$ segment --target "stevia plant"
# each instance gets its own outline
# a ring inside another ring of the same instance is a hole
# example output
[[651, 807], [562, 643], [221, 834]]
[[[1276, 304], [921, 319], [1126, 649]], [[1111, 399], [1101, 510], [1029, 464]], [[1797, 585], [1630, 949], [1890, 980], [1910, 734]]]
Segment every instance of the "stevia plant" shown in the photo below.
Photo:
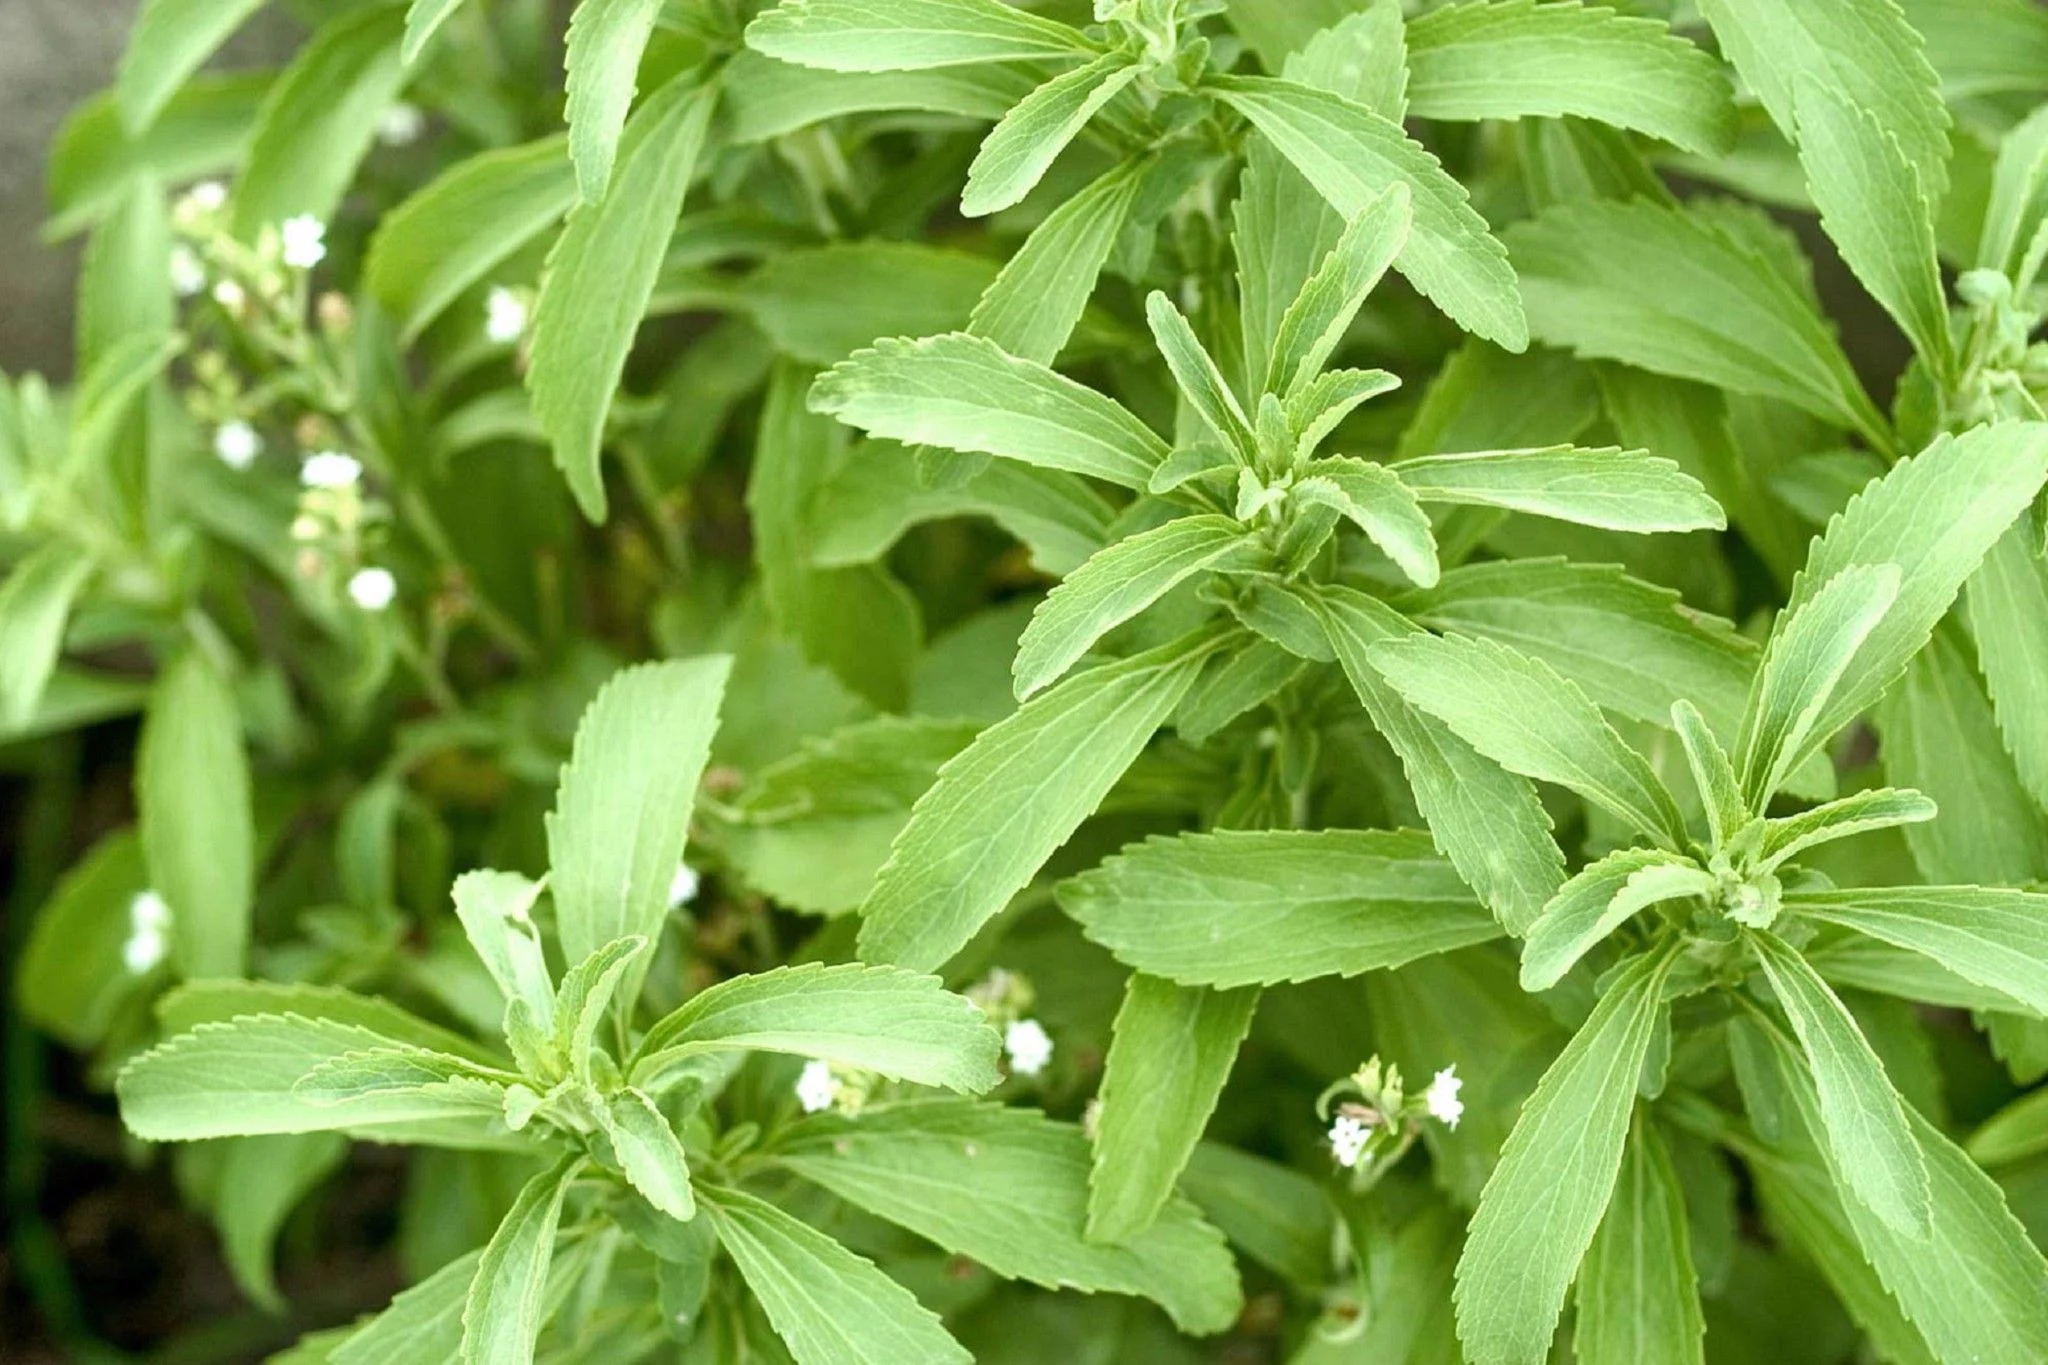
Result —
[[[1564, 0], [393, 0], [293, 3], [313, 31], [279, 73], [206, 70], [255, 0], [146, 0], [113, 90], [78, 112], [51, 158], [52, 236], [87, 234], [75, 385], [0, 384], [0, 729], [35, 779], [19, 899], [44, 901], [15, 973], [22, 1015], [82, 1052], [151, 1166], [212, 1223], [259, 1337], [294, 1361], [1463, 1360], [1995, 1360], [2048, 1356], [2043, 882], [2048, 880], [2048, 563], [2043, 544], [2048, 15], [2020, 0], [1646, 0], [1610, 8]], [[301, 1292], [321, 1199], [365, 1185], [361, 1143], [407, 1150], [391, 1248], [412, 1288], [333, 1302]], [[22, 1206], [32, 1296], [79, 1355], [94, 1347]], [[9, 1169], [33, 1169], [41, 1130], [10, 1124]]]

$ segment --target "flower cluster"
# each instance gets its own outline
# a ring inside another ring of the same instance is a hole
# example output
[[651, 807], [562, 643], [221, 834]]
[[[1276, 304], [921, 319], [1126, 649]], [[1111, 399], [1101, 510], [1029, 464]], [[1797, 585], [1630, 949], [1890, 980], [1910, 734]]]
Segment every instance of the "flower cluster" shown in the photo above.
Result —
[[1464, 1081], [1456, 1075], [1455, 1065], [1438, 1070], [1421, 1095], [1407, 1095], [1398, 1066], [1384, 1065], [1377, 1055], [1331, 1086], [1317, 1099], [1317, 1115], [1329, 1123], [1328, 1141], [1337, 1164], [1369, 1183], [1407, 1152], [1421, 1132], [1424, 1117], [1456, 1129], [1465, 1109], [1459, 1094]]
[[1036, 999], [1035, 988], [1026, 976], [1001, 968], [995, 968], [980, 982], [965, 992], [1003, 1032], [1005, 1054], [1011, 1075], [1029, 1078], [1039, 1077], [1050, 1063], [1054, 1048], [1053, 1041], [1041, 1022], [1029, 1016]]

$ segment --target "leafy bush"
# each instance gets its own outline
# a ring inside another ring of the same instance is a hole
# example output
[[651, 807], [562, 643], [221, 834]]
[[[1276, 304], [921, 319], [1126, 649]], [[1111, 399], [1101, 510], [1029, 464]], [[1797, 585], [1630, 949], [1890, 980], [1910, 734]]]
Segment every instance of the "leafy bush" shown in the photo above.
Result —
[[2018, 0], [1638, 0], [1619, 11], [1562, 0], [781, 0], [532, 0], [302, 0], [313, 33], [281, 73], [204, 70], [259, 0], [147, 0], [115, 88], [72, 119], [52, 159], [53, 233], [85, 234], [77, 384], [1, 386], [0, 721], [38, 776], [39, 849], [107, 828], [70, 808], [79, 733], [140, 710], [131, 804], [46, 896], [17, 972], [21, 1011], [91, 1060], [146, 1161], [169, 1162], [252, 1301], [283, 1310], [273, 1244], [363, 1141], [414, 1148], [394, 1248], [413, 1283], [373, 1317], [312, 1332], [290, 1362], [1455, 1360], [1627, 1362], [2048, 1360], [2048, 946], [2048, 672], [2048, 345], [2048, 13]]

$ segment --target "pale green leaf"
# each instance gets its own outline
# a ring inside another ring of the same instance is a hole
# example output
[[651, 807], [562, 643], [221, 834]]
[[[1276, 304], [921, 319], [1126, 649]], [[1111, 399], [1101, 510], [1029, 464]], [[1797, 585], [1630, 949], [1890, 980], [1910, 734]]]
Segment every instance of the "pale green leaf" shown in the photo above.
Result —
[[602, 199], [609, 184], [624, 127], [636, 90], [637, 74], [661, 8], [660, 0], [581, 0], [571, 17], [566, 40], [566, 110], [570, 155], [582, 201], [589, 205]]
[[398, 1293], [383, 1311], [353, 1331], [347, 1339], [334, 1348], [329, 1358], [330, 1365], [443, 1365], [459, 1357], [462, 1340], [462, 1311], [482, 1253], [481, 1249], [461, 1255], [415, 1285]]
[[658, 1211], [678, 1221], [689, 1221], [696, 1211], [684, 1145], [654, 1102], [642, 1091], [628, 1087], [605, 1098], [603, 1114], [604, 1133], [629, 1183]]
[[1657, 849], [1620, 849], [1587, 865], [1563, 885], [1528, 932], [1519, 976], [1524, 989], [1535, 993], [1555, 986], [1580, 958], [1638, 912], [1662, 901], [1682, 897], [1711, 895], [1716, 880], [1685, 857]]
[[131, 133], [139, 133], [151, 126], [187, 79], [202, 66], [227, 39], [262, 6], [263, 0], [148, 0], [138, 10], [121, 62], [115, 86], [122, 121]]
[[130, 828], [105, 836], [68, 869], [36, 912], [16, 965], [13, 997], [23, 1017], [81, 1052], [92, 1050], [108, 1034], [135, 983], [124, 961], [124, 947], [134, 929], [131, 906], [148, 881], [138, 836]]
[[1138, 76], [1140, 70], [1121, 54], [1112, 52], [1046, 82], [1007, 112], [987, 137], [970, 167], [960, 211], [967, 217], [982, 217], [1016, 205], [1036, 186], [1059, 155], [1095, 115]]
[[154, 1002], [157, 1020], [166, 1036], [189, 1031], [202, 1023], [228, 1022], [239, 1016], [289, 1014], [357, 1027], [378, 1034], [385, 1040], [463, 1058], [487, 1070], [502, 1066], [503, 1056], [469, 1038], [421, 1018], [383, 998], [354, 992], [341, 987], [304, 982], [286, 983], [232, 978], [185, 982], [164, 993]]
[[1387, 467], [1347, 458], [1312, 461], [1304, 471], [1307, 477], [1296, 485], [1295, 497], [1328, 504], [1359, 528], [1413, 582], [1424, 589], [1436, 586], [1440, 579], [1437, 548], [1429, 519], [1402, 478]]
[[1059, 887], [1059, 903], [1091, 937], [1137, 970], [1187, 984], [1225, 988], [1357, 975], [1497, 938], [1501, 928], [1422, 833], [1334, 830], [1215, 831], [1139, 843]]
[[781, 60], [839, 71], [909, 71], [982, 62], [1095, 55], [1094, 50], [1075, 29], [995, 0], [788, 0], [754, 20], [745, 34], [749, 47]]
[[307, 1195], [338, 1168], [348, 1153], [348, 1141], [337, 1133], [311, 1133], [227, 1139], [211, 1210], [221, 1239], [222, 1251], [239, 1287], [260, 1306], [275, 1314], [286, 1307], [272, 1271], [273, 1246], [288, 1217]]
[[1157, 159], [1125, 160], [1065, 200], [1036, 227], [977, 302], [968, 327], [972, 333], [989, 339], [1012, 356], [1049, 366], [1069, 339], [1148, 179], [1160, 172]]
[[1196, 335], [1189, 321], [1163, 292], [1153, 291], [1146, 299], [1147, 322], [1160, 352], [1189, 406], [1218, 440], [1248, 459], [1256, 448], [1250, 421], [1220, 369]]
[[1677, 1174], [1654, 1125], [1646, 1121], [1633, 1125], [1611, 1200], [1579, 1273], [1573, 1347], [1579, 1365], [1700, 1365], [1704, 1325], [1688, 1230], [1684, 1193]]
[[[2048, 810], [2048, 558], [2044, 555], [2036, 518], [2023, 514], [1989, 552], [1965, 589], [1967, 617], [1999, 728], [2019, 779], [2038, 804]], [[2002, 880], [2004, 875], [1988, 871], [1978, 874]]]
[[96, 568], [93, 555], [62, 539], [50, 539], [17, 563], [0, 588], [0, 724], [11, 730], [24, 726], [32, 719], [59, 658], [73, 603]]
[[789, 357], [809, 365], [832, 366], [884, 338], [931, 337], [965, 328], [978, 302], [1000, 273], [995, 261], [957, 249], [918, 242], [866, 240], [776, 252], [736, 290], [736, 301], [745, 307], [755, 324]]
[[761, 143], [847, 114], [907, 110], [955, 115], [979, 121], [995, 121], [1041, 82], [1043, 65], [974, 64], [909, 72], [838, 72], [780, 61], [752, 49], [736, 53], [725, 67], [725, 111], [730, 119], [729, 137], [737, 145]]
[[402, 60], [409, 65], [417, 60], [441, 25], [459, 8], [464, 0], [412, 0], [407, 12], [405, 32], [401, 50]]
[[2048, 208], [2048, 105], [2038, 108], [2000, 140], [1990, 195], [1987, 203], [1975, 260], [1977, 266], [2012, 275], [2018, 268], [2029, 237]]
[[1265, 392], [1292, 396], [1313, 382], [1333, 356], [1362, 305], [1407, 242], [1412, 222], [1411, 193], [1405, 181], [1394, 181], [1351, 218], [1339, 240], [1322, 259], [1280, 319], [1265, 376]]
[[552, 1027], [554, 1004], [553, 982], [531, 914], [544, 886], [515, 873], [483, 869], [467, 872], [457, 878], [452, 889], [452, 904], [470, 944], [506, 1001], [521, 1000], [531, 1013], [534, 1025], [544, 1030]]
[[1809, 917], [1852, 930], [1931, 959], [1966, 980], [2004, 994], [2035, 1013], [2048, 1017], [2048, 895], [2002, 888], [1930, 887], [1922, 888], [1878, 888], [1796, 892], [1787, 896], [1787, 907]]
[[244, 968], [255, 888], [255, 835], [248, 759], [243, 747], [241, 721], [231, 682], [199, 651], [191, 648], [168, 666], [152, 690], [139, 745], [134, 783], [140, 828], [151, 884], [169, 906], [174, 962], [187, 977], [238, 976]]
[[482, 1252], [462, 1310], [461, 1365], [530, 1365], [544, 1320], [546, 1282], [564, 1202], [570, 1185], [585, 1163], [581, 1156], [568, 1156], [527, 1182]]
[[1690, 701], [1680, 700], [1672, 704], [1671, 718], [1704, 810], [1713, 846], [1720, 847], [1736, 836], [1752, 819], [1733, 764], [1701, 713]]
[[1878, 788], [1862, 791], [1791, 816], [1767, 821], [1759, 856], [1758, 868], [1767, 872], [1806, 848], [1872, 830], [1933, 820], [1937, 814], [1936, 804], [1917, 791]]
[[1637, 449], [1560, 447], [1431, 455], [1403, 461], [1393, 469], [1421, 501], [1497, 507], [1619, 531], [1648, 532], [1725, 528], [1725, 515], [1699, 482], [1674, 463]]

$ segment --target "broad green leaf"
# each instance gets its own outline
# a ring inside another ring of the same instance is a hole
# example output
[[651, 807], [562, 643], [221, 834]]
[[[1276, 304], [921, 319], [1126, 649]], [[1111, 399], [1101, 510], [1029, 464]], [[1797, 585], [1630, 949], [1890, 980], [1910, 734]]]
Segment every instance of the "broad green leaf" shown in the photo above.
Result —
[[274, 1314], [284, 1311], [286, 1303], [276, 1283], [272, 1265], [273, 1245], [286, 1220], [309, 1192], [333, 1173], [347, 1155], [349, 1144], [339, 1133], [311, 1133], [225, 1139], [224, 1154], [211, 1211], [221, 1238], [221, 1248], [238, 1285], [257, 1305]]
[[321, 1067], [363, 1053], [384, 1051], [450, 1072], [469, 1067], [459, 1059], [440, 1056], [358, 1026], [294, 1015], [251, 1015], [225, 1022], [200, 1024], [130, 1061], [116, 1078], [123, 1119], [134, 1134], [152, 1141], [185, 1141], [215, 1137], [323, 1131], [373, 1131], [383, 1125], [450, 1116], [470, 1117], [481, 1132], [489, 1126], [499, 1106], [494, 1086], [453, 1084], [363, 1087], [354, 1099], [297, 1093], [297, 1082]]
[[570, 963], [580, 962], [604, 945], [630, 935], [657, 937], [669, 906], [668, 891], [684, 853], [699, 777], [706, 763], [731, 662], [724, 655], [636, 666], [617, 672], [584, 712], [547, 826], [552, 889], [563, 951]]
[[1222, 100], [1250, 120], [1347, 221], [1364, 211], [1392, 182], [1406, 182], [1412, 194], [1413, 227], [1395, 267], [1461, 326], [1508, 349], [1521, 350], [1529, 335], [1513, 270], [1502, 247], [1467, 200], [1466, 192], [1421, 145], [1408, 138], [1397, 123], [1341, 96], [1286, 81], [1255, 77], [1219, 77], [1212, 83]]
[[1246, 374], [1263, 377], [1272, 370], [1271, 347], [1283, 317], [1342, 235], [1346, 223], [1320, 192], [1267, 141], [1255, 138], [1245, 146], [1245, 164], [1232, 210], [1232, 245], [1237, 267], [1241, 341]]
[[661, 1110], [640, 1090], [628, 1088], [607, 1096], [603, 1113], [603, 1131], [629, 1183], [658, 1211], [678, 1221], [689, 1221], [696, 1213], [685, 1149]]
[[1094, 939], [1137, 970], [1185, 984], [1226, 988], [1307, 980], [1326, 975], [1353, 976], [1497, 938], [1501, 928], [1423, 833], [1333, 830], [1219, 831], [1148, 840], [1061, 884], [1059, 903]]
[[2039, 1015], [2048, 1016], [2048, 896], [2004, 888], [1930, 887], [1922, 888], [1879, 888], [1797, 892], [1787, 896], [1787, 907], [1809, 917], [1857, 932], [1930, 958], [1962, 978], [2004, 994]]
[[462, 1312], [461, 1365], [528, 1365], [534, 1358], [536, 1340], [544, 1323], [545, 1289], [563, 1206], [570, 1184], [585, 1163], [581, 1156], [568, 1156], [527, 1183], [481, 1253]]
[[1939, 192], [1928, 193], [1896, 136], [1870, 111], [1850, 103], [1837, 86], [1802, 76], [1795, 89], [1799, 149], [1808, 185], [1824, 226], [1855, 275], [1901, 327], [1941, 383], [1954, 379], [1955, 363], [1935, 241], [1934, 207]]
[[1317, 460], [1305, 467], [1306, 478], [1296, 485], [1296, 497], [1329, 505], [1358, 527], [1413, 582], [1424, 589], [1436, 586], [1440, 579], [1437, 549], [1430, 521], [1413, 494], [1397, 474], [1384, 466], [1347, 458]]
[[1215, 647], [1198, 636], [1072, 676], [989, 728], [941, 770], [936, 784], [918, 801], [861, 911], [860, 950], [866, 959], [926, 970], [942, 965], [1035, 874], [1101, 801], [1185, 695]]
[[248, 760], [243, 748], [241, 721], [230, 681], [198, 649], [190, 649], [167, 667], [152, 690], [138, 749], [135, 790], [141, 836], [152, 886], [170, 907], [173, 960], [186, 977], [239, 976], [244, 968], [255, 887], [255, 834]]
[[866, 240], [776, 252], [737, 289], [736, 296], [756, 325], [789, 357], [809, 365], [832, 366], [887, 337], [931, 337], [965, 327], [979, 300], [1001, 272], [993, 260], [952, 248], [913, 242]]
[[[1965, 589], [1967, 616], [1991, 702], [2017, 775], [2037, 803], [2048, 810], [2048, 567], [2035, 517], [2023, 514], [1989, 552]], [[2002, 880], [2002, 874], [1987, 872], [1980, 875]]]
[[1880, 449], [1890, 449], [1889, 428], [1863, 390], [1833, 333], [1807, 296], [1755, 249], [1729, 232], [1723, 222], [1696, 209], [1604, 200], [1559, 205], [1506, 232], [1534, 338], [1585, 357], [1616, 360], [1659, 373], [1788, 402], [1829, 421], [1858, 429]]
[[1646, 532], [1726, 528], [1725, 515], [1699, 482], [1672, 462], [1635, 449], [1558, 447], [1432, 455], [1406, 460], [1392, 468], [1422, 501], [1496, 507], [1621, 531]]
[[374, 141], [380, 117], [396, 98], [407, 77], [399, 52], [404, 16], [393, 6], [369, 6], [335, 19], [320, 29], [272, 86], [258, 114], [246, 161], [233, 190], [232, 209], [236, 235], [252, 241], [260, 230], [303, 214], [325, 222], [331, 219]]
[[1538, 1362], [1546, 1359], [1566, 1295], [1607, 1209], [1622, 1162], [1638, 1081], [1664, 1008], [1660, 995], [1676, 956], [1676, 943], [1634, 959], [1610, 987], [1524, 1105], [1477, 1207], [1457, 1269], [1455, 1300], [1459, 1340], [1475, 1365]]
[[1351, 218], [1339, 240], [1323, 258], [1281, 318], [1272, 343], [1272, 355], [1265, 372], [1264, 392], [1291, 395], [1315, 381], [1333, 356], [1362, 305], [1406, 243], [1412, 223], [1411, 193], [1406, 183], [1396, 180]]
[[749, 47], [785, 61], [839, 71], [909, 71], [982, 62], [1095, 55], [1095, 49], [1073, 28], [994, 0], [789, 0], [755, 19], [745, 34]]
[[1121, 1244], [1144, 1232], [1167, 1204], [1227, 1081], [1259, 1000], [1258, 990], [1221, 991], [1184, 985], [1139, 973], [1128, 979], [1105, 1063], [1094, 1135], [1086, 1233], [1090, 1241]]
[[1887, 780], [1923, 792], [1941, 810], [1937, 819], [1905, 828], [1904, 838], [1924, 878], [1934, 882], [2021, 883], [2048, 878], [2048, 827], [2024, 786], [1998, 730], [1993, 709], [1964, 632], [1952, 621], [1944, 623], [1913, 659], [1901, 681], [1884, 696], [1874, 713]]
[[636, 90], [637, 73], [660, 12], [660, 0], [584, 0], [575, 7], [566, 38], [566, 110], [570, 155], [582, 201], [590, 205], [602, 200], [609, 185], [621, 137]]
[[1269, 70], [1278, 70], [1287, 58], [1328, 27], [1346, 19], [1354, 10], [1354, 0], [1225, 0], [1231, 24]]
[[1917, 791], [1879, 788], [1867, 790], [1812, 808], [1797, 815], [1767, 821], [1759, 856], [1759, 867], [1767, 872], [1806, 848], [1872, 830], [1933, 820], [1938, 813], [1934, 802]]
[[1303, 672], [1305, 661], [1292, 652], [1261, 637], [1246, 641], [1219, 664], [1206, 672], [1185, 698], [1173, 721], [1178, 734], [1190, 744], [1203, 745], [1233, 720], [1271, 698]]
[[811, 391], [811, 407], [875, 435], [917, 445], [998, 456], [1141, 489], [1167, 453], [1166, 443], [1116, 402], [1041, 365], [1008, 355], [990, 341], [963, 333], [912, 340], [881, 341], [874, 349], [858, 352], [818, 378]]
[[1031, 233], [976, 304], [968, 329], [1022, 360], [1050, 365], [1068, 340], [1148, 178], [1157, 172], [1158, 162], [1146, 159], [1123, 161], [1057, 206]]
[[967, 217], [983, 217], [1016, 205], [1036, 186], [1059, 155], [1105, 105], [1135, 80], [1141, 70], [1118, 52], [1098, 58], [1046, 82], [1006, 113], [982, 144], [969, 172], [960, 210]]
[[1160, 352], [1188, 404], [1216, 438], [1248, 460], [1256, 448], [1250, 422], [1215, 361], [1201, 343], [1187, 319], [1163, 292], [1153, 291], [1146, 299], [1147, 322]]
[[1410, 114], [1423, 118], [1467, 120], [1578, 116], [1642, 132], [1706, 156], [1728, 152], [1735, 144], [1736, 113], [1726, 76], [1717, 62], [1697, 45], [1671, 33], [1662, 22], [1575, 3], [1538, 4], [1535, 0], [1508, 0], [1504, 3], [1445, 6], [1407, 25]]
[[1411, 705], [1382, 678], [1367, 656], [1375, 642], [1421, 634], [1421, 629], [1377, 600], [1354, 590], [1325, 588], [1312, 600], [1344, 672], [1376, 726], [1399, 755], [1416, 800], [1437, 845], [1511, 933], [1524, 933], [1565, 878], [1564, 860], [1551, 834], [1551, 822], [1531, 784], [1485, 757], [1435, 717]]
[[731, 979], [704, 990], [653, 1027], [641, 1043], [631, 1070], [635, 1079], [647, 1084], [682, 1060], [701, 1053], [745, 1049], [767, 1050], [824, 1059], [903, 1080], [975, 1094], [996, 1084], [1000, 1039], [974, 1004], [945, 990], [938, 979], [893, 967], [809, 963]]
[[1566, 786], [1657, 841], [1683, 847], [1686, 825], [1674, 801], [1649, 764], [1616, 733], [1584, 693], [1545, 664], [1497, 643], [1473, 638], [1419, 635], [1374, 646], [1368, 656], [1372, 667], [1413, 706], [1438, 718], [1477, 750], [1522, 776]]
[[263, 0], [147, 0], [137, 12], [121, 61], [115, 89], [123, 123], [131, 133], [141, 133], [154, 123], [187, 79], [202, 66], [227, 39], [262, 6]]
[[402, 60], [409, 65], [417, 61], [427, 44], [445, 21], [461, 6], [464, 0], [412, 0], [407, 12], [405, 32], [401, 49]]
[[71, 414], [71, 469], [105, 472], [125, 431], [127, 419], [155, 381], [185, 348], [182, 335], [142, 333], [124, 337], [109, 346], [74, 390]]
[[578, 205], [549, 257], [535, 311], [527, 381], [536, 416], [553, 445], [556, 461], [587, 518], [602, 521], [607, 503], [599, 462], [606, 421], [640, 322], [646, 310], [716, 104], [716, 91], [687, 70], [647, 98], [627, 125], [610, 189], [602, 203]]
[[1097, 553], [1060, 583], [1038, 607], [1020, 640], [1013, 667], [1016, 694], [1021, 701], [1059, 679], [1106, 633], [1140, 613], [1195, 574], [1255, 558], [1258, 548], [1236, 521], [1222, 515], [1204, 514], [1179, 518], [1116, 543]]
[[729, 137], [738, 146], [764, 142], [830, 119], [867, 112], [911, 110], [954, 115], [979, 121], [995, 121], [1041, 82], [1044, 65], [1014, 66], [995, 64], [966, 65], [912, 72], [837, 72], [780, 61], [750, 49], [734, 55], [726, 65], [724, 108], [730, 119]]
[[459, 1357], [462, 1343], [462, 1312], [482, 1253], [481, 1249], [461, 1255], [415, 1285], [397, 1294], [386, 1309], [353, 1331], [328, 1357], [332, 1365], [442, 1365]]
[[134, 929], [131, 906], [149, 883], [139, 840], [132, 828], [105, 836], [65, 872], [46, 901], [37, 909], [16, 966], [13, 997], [24, 1017], [78, 1051], [90, 1051], [107, 1036], [135, 982], [124, 961], [124, 947]]
[[2048, 107], [2038, 108], [2000, 140], [1994, 174], [1974, 264], [2010, 275], [2016, 274], [2028, 240], [2048, 206], [2043, 197], [2048, 194]]
[[364, 268], [365, 282], [408, 340], [416, 337], [462, 295], [564, 216], [577, 199], [573, 170], [565, 152], [567, 139], [558, 135], [520, 146], [486, 151], [457, 163], [380, 219]]
[[224, 173], [240, 162], [272, 72], [202, 75], [187, 82], [142, 133], [130, 133], [117, 106], [118, 91], [110, 90], [82, 104], [63, 124], [47, 154], [46, 188], [50, 216], [41, 233], [45, 241], [66, 239], [113, 211], [140, 181], [155, 179], [161, 186]]
[[712, 1187], [704, 1192], [709, 1216], [714, 1219], [722, 1245], [798, 1365], [966, 1365], [973, 1358], [949, 1336], [936, 1315], [873, 1264], [787, 1212], [734, 1188]]
[[1837, 1170], [1852, 1195], [1892, 1230], [1924, 1240], [1930, 1228], [1929, 1185], [1925, 1162], [1907, 1124], [1905, 1107], [1855, 1020], [1823, 980], [1798, 952], [1770, 934], [1752, 933], [1748, 936], [1769, 983], [1791, 1022], [1807, 1058], [1818, 1096], [1825, 1141]]
[[1656, 1127], [1646, 1120], [1632, 1126], [1612, 1197], [1579, 1274], [1573, 1348], [1580, 1365], [1695, 1365], [1703, 1360], [1704, 1325], [1681, 1184]]
[[25, 726], [33, 716], [62, 650], [65, 631], [74, 602], [97, 566], [91, 554], [62, 539], [52, 538], [23, 558], [0, 586], [0, 724], [10, 730]]
[[1716, 880], [1687, 858], [1661, 850], [1631, 848], [1618, 850], [1587, 865], [1560, 888], [1526, 935], [1520, 978], [1524, 989], [1536, 993], [1555, 986], [1581, 957], [1639, 911], [1667, 899], [1712, 894]]
[[1449, 571], [1433, 590], [1396, 599], [1401, 611], [1431, 630], [1489, 638], [1547, 663], [1581, 688], [1600, 708], [1642, 722], [1671, 729], [1671, 705], [1684, 700], [1696, 705], [1717, 732], [1735, 736], [1757, 657], [1756, 647], [1721, 620], [1687, 609], [1675, 592], [1628, 576], [1616, 567], [1550, 559], [1521, 559], [1471, 564]]
[[1035, 1111], [953, 1101], [896, 1104], [852, 1119], [821, 1115], [792, 1129], [778, 1161], [858, 1207], [990, 1268], [996, 1274], [1050, 1287], [1137, 1294], [1161, 1304], [1184, 1332], [1207, 1334], [1227, 1329], [1243, 1306], [1236, 1270], [1222, 1238], [1182, 1195], [1173, 1196], [1150, 1226], [1116, 1247], [1085, 1240], [1090, 1154], [1088, 1141], [1077, 1126], [1053, 1122]]
[[1796, 611], [1834, 576], [1857, 564], [1898, 563], [1904, 576], [1896, 603], [1863, 644], [1813, 731], [1831, 735], [1874, 702], [1923, 646], [1971, 573], [2048, 479], [2048, 423], [2012, 422], [1942, 437], [1865, 489], [1830, 523], [1793, 590], [1787, 612]]
[[1897, 600], [1903, 577], [1897, 564], [1879, 563], [1848, 567], [1787, 612], [1774, 628], [1746, 710], [1735, 759], [1750, 809], [1762, 810], [1785, 777], [1831, 736], [1816, 726], [1855, 656]]
[[1889, 0], [1817, 0], [1789, 7], [1772, 0], [1701, 0], [1699, 10], [1711, 25], [1721, 50], [1789, 138], [1801, 135], [1797, 104], [1801, 77], [1819, 81], [1848, 106], [1882, 113], [1884, 127], [1900, 144], [1930, 203], [1938, 202], [1946, 191], [1949, 156], [1948, 115], [1941, 101], [1936, 76], [1924, 53], [1922, 39]]
[[360, 994], [337, 986], [230, 979], [183, 982], [156, 999], [156, 1017], [165, 1036], [186, 1032], [203, 1023], [223, 1023], [244, 1015], [295, 1015], [328, 1023], [347, 1024], [382, 1036], [382, 1047], [394, 1042], [465, 1059], [487, 1070], [502, 1066], [502, 1056], [464, 1036], [423, 1019], [380, 997]]

